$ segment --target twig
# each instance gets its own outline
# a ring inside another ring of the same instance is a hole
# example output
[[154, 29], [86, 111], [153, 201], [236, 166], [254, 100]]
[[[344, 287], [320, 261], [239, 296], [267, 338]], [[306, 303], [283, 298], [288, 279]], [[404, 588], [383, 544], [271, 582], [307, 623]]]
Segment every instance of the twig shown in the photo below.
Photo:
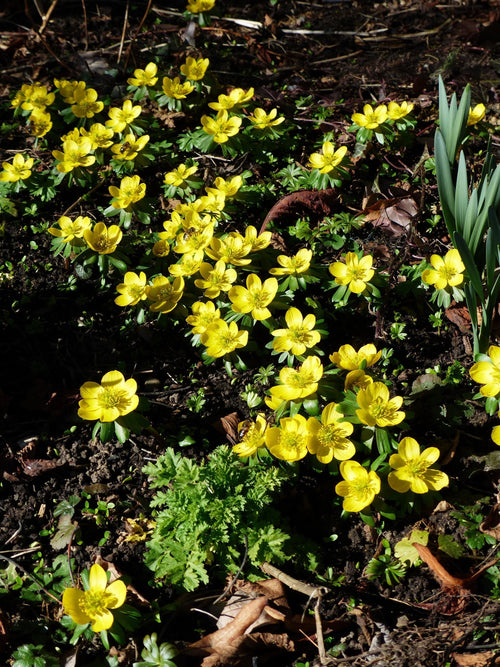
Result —
[[85, 46], [85, 53], [88, 49], [88, 31], [87, 16], [85, 0], [82, 0], [82, 6], [84, 17], [84, 28], [85, 34], [84, 38]]
[[54, 52], [47, 43], [41, 34], [39, 34], [37, 30], [29, 9], [27, 0], [24, 0], [24, 7], [25, 13], [29, 20], [31, 24], [33, 31], [41, 42], [43, 46], [48, 52], [60, 65], [72, 75], [77, 75], [74, 69], [62, 61]]
[[100, 182], [89, 191], [82, 195], [62, 213], [62, 216], [66, 216], [74, 208], [86, 197], [90, 194], [91, 194], [99, 188], [106, 182], [104, 178]]
[[242, 562], [237, 572], [234, 576], [230, 583], [227, 585], [225, 589], [219, 597], [214, 601], [214, 605], [221, 601], [233, 586], [235, 582], [236, 582], [244, 567], [245, 566], [248, 554], [248, 539], [246, 535], [244, 535], [245, 550]]
[[289, 588], [302, 593], [310, 598], [316, 598], [321, 596], [321, 594], [329, 590], [325, 587], [318, 587], [309, 585], [294, 578], [288, 575], [269, 563], [265, 562], [261, 566], [262, 571], [279, 580]]
[[53, 1], [49, 8], [47, 12], [42, 18], [42, 23], [39, 29], [38, 34], [41, 35], [41, 34], [45, 29], [47, 25], [51, 15], [53, 12], [58, 2], [58, 0], [53, 0]]
[[0, 553], [0, 558], [4, 559], [18, 568], [39, 587], [43, 592], [54, 600], [60, 605], [61, 601], [46, 589], [37, 579], [15, 560], [11, 558]]
[[321, 664], [323, 665], [327, 663], [327, 659], [324, 641], [322, 625], [321, 618], [319, 611], [319, 607], [321, 602], [321, 590], [318, 594], [314, 611], [315, 620], [316, 624], [316, 633], [318, 649], [318, 653]]
[[152, 0], [148, 0], [148, 4], [146, 8], [145, 12], [131, 40], [126, 54], [124, 66], [124, 72], [126, 71], [128, 64], [131, 52], [132, 47], [135, 42], [138, 35], [149, 13], [152, 4]]
[[117, 64], [118, 63], [120, 62], [124, 44], [127, 25], [128, 20], [129, 4], [129, 0], [127, 0], [127, 2], [125, 10], [124, 20], [121, 38], [117, 60]]

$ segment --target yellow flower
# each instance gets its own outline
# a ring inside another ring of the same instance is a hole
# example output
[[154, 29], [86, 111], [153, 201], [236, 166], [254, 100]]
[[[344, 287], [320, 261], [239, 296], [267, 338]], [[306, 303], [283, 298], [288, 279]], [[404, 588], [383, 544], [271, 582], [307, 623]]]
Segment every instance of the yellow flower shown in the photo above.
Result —
[[278, 329], [271, 332], [274, 337], [273, 345], [273, 349], [279, 352], [286, 352], [290, 351], [295, 356], [304, 354], [305, 350], [314, 346], [321, 340], [321, 334], [313, 329], [316, 323], [316, 318], [313, 314], [309, 314], [304, 317], [300, 311], [296, 307], [292, 307], [287, 310], [285, 317], [286, 323], [288, 328], [284, 329]]
[[144, 69], [138, 69], [134, 70], [134, 76], [127, 79], [127, 83], [131, 85], [136, 87], [149, 86], [153, 86], [158, 82], [157, 73], [157, 65], [151, 61]]
[[208, 325], [200, 337], [202, 344], [206, 346], [208, 355], [215, 358], [221, 357], [231, 353], [236, 349], [245, 347], [248, 341], [248, 331], [242, 331], [238, 330], [237, 323], [233, 321], [228, 324], [225, 320], [219, 319]]
[[444, 289], [449, 286], [452, 287], [460, 285], [463, 281], [463, 274], [465, 267], [461, 259], [459, 252], [455, 249], [451, 249], [442, 257], [436, 254], [431, 255], [430, 261], [433, 268], [424, 270], [422, 274], [422, 281], [427, 284], [434, 285], [436, 289]]
[[389, 119], [393, 120], [397, 120], [406, 116], [412, 111], [414, 106], [413, 103], [408, 103], [407, 101], [403, 101], [400, 105], [394, 101], [389, 103], [387, 111], [387, 115]]
[[265, 444], [265, 434], [267, 427], [267, 422], [263, 414], [259, 413], [256, 417], [255, 421], [249, 420], [238, 423], [238, 436], [240, 440], [237, 444], [233, 446], [233, 452], [241, 457], [247, 457], [252, 455], [261, 447]]
[[209, 107], [217, 111], [223, 110], [236, 109], [244, 105], [251, 100], [254, 94], [254, 88], [251, 88], [246, 91], [240, 88], [235, 88], [227, 95], [222, 94], [218, 96], [218, 102], [212, 102], [208, 104]]
[[402, 422], [405, 417], [405, 413], [399, 410], [403, 402], [403, 398], [399, 396], [390, 399], [388, 386], [381, 382], [375, 382], [370, 384], [365, 389], [360, 389], [357, 395], [357, 402], [360, 409], [356, 410], [356, 414], [361, 422], [369, 426], [375, 426], [384, 427], [397, 425]]
[[391, 488], [400, 493], [404, 493], [410, 490], [415, 493], [422, 494], [430, 491], [438, 491], [449, 484], [449, 477], [443, 472], [430, 468], [430, 466], [438, 460], [440, 453], [438, 448], [430, 447], [421, 452], [418, 442], [410, 437], [404, 437], [398, 445], [398, 454], [391, 455], [389, 462], [390, 466], [396, 470], [388, 474], [388, 482]]
[[263, 108], [255, 108], [253, 114], [248, 115], [248, 118], [252, 124], [254, 128], [259, 129], [264, 129], [275, 126], [279, 125], [284, 122], [285, 118], [282, 116], [276, 119], [277, 113], [277, 108], [273, 108], [268, 115]]
[[362, 293], [366, 288], [367, 284], [374, 275], [374, 271], [372, 268], [373, 257], [370, 255], [366, 255], [359, 259], [355, 252], [348, 252], [345, 257], [345, 263], [341, 262], [335, 262], [329, 265], [329, 271], [334, 277], [336, 283], [340, 285], [347, 285], [349, 290], [356, 294]]
[[470, 375], [473, 380], [478, 383], [484, 385], [479, 391], [483, 396], [490, 397], [497, 396], [500, 392], [500, 347], [491, 345], [488, 350], [489, 361], [480, 361], [474, 364], [470, 370]]
[[159, 257], [167, 257], [170, 252], [170, 247], [167, 240], [161, 239], [155, 243], [152, 250], [154, 256]]
[[309, 443], [309, 450], [311, 454], [315, 454], [319, 461], [326, 464], [331, 462], [333, 458], [342, 461], [352, 458], [356, 451], [354, 444], [347, 437], [352, 434], [354, 426], [349, 422], [343, 421], [344, 416], [337, 408], [337, 404], [332, 402], [323, 409], [320, 420], [314, 417], [308, 418], [308, 429], [311, 435]]
[[122, 108], [116, 107], [110, 108], [108, 112], [109, 119], [105, 124], [106, 126], [112, 128], [116, 134], [117, 133], [125, 131], [128, 127], [140, 115], [142, 110], [140, 105], [133, 105], [131, 100], [125, 100], [123, 103]]
[[114, 133], [113, 129], [105, 127], [102, 123], [93, 123], [88, 131], [81, 127], [81, 135], [90, 139], [92, 146], [92, 150], [99, 148], [103, 149], [111, 146]]
[[232, 304], [232, 310], [237, 313], [250, 313], [254, 320], [263, 320], [270, 317], [271, 313], [267, 306], [272, 303], [276, 295], [278, 288], [278, 281], [274, 278], [269, 278], [262, 283], [261, 279], [255, 274], [248, 274], [246, 281], [247, 287], [239, 286], [232, 287], [228, 292], [228, 296]]
[[124, 276], [124, 282], [117, 286], [117, 291], [121, 295], [115, 298], [115, 303], [119, 306], [132, 306], [147, 298], [146, 289], [146, 275], [143, 271], [138, 275], [133, 272], [126, 272]]
[[273, 275], [297, 275], [305, 272], [309, 269], [312, 256], [312, 252], [310, 249], [302, 248], [294, 256], [290, 257], [283, 255], [278, 256], [277, 260], [281, 267], [282, 268], [271, 268], [269, 272]]
[[90, 118], [104, 109], [104, 103], [97, 100], [98, 94], [96, 90], [92, 88], [86, 89], [76, 89], [74, 93], [74, 102], [71, 106], [71, 109], [74, 115], [78, 118]]
[[181, 73], [189, 80], [194, 81], [201, 80], [205, 75], [207, 69], [209, 65], [209, 58], [200, 59], [196, 59], [191, 57], [187, 57], [185, 62], [180, 68]]
[[221, 259], [227, 264], [232, 264], [235, 266], [243, 266], [251, 263], [251, 259], [247, 259], [247, 255], [252, 251], [252, 246], [242, 235], [237, 232], [231, 232], [223, 239], [214, 236], [206, 250], [206, 254], [212, 259], [218, 260]]
[[363, 114], [359, 113], [352, 114], [352, 121], [360, 127], [365, 127], [368, 129], [376, 129], [387, 120], [388, 116], [386, 105], [380, 105], [374, 110], [370, 104], [366, 104], [363, 108]]
[[347, 460], [340, 463], [340, 472], [344, 480], [338, 483], [335, 488], [335, 492], [344, 498], [342, 506], [345, 511], [352, 512], [358, 512], [371, 504], [375, 497], [380, 491], [380, 479], [375, 471], [368, 471], [355, 461]]
[[216, 309], [215, 305], [211, 300], [205, 303], [201, 302], [195, 302], [191, 308], [193, 314], [186, 318], [187, 323], [193, 326], [192, 331], [193, 334], [199, 334], [204, 333], [209, 325], [220, 319], [220, 309]]
[[200, 250], [204, 250], [212, 240], [214, 231], [214, 226], [212, 224], [200, 229], [193, 227], [187, 229], [177, 235], [176, 245], [174, 247], [174, 251], [179, 254], [190, 253]]
[[78, 416], [86, 420], [98, 420], [102, 422], [112, 422], [120, 417], [128, 414], [137, 408], [140, 399], [136, 396], [137, 384], [133, 378], [126, 380], [120, 371], [110, 371], [103, 376], [100, 384], [93, 382], [85, 382], [80, 389], [82, 399], [79, 403]]
[[78, 142], [71, 139], [64, 140], [62, 147], [62, 152], [57, 150], [52, 151], [52, 155], [60, 162], [57, 165], [57, 170], [62, 173], [67, 173], [78, 167], [86, 167], [90, 166], [94, 163], [96, 158], [88, 154], [92, 151], [92, 142], [87, 137], [82, 137]]
[[133, 160], [138, 154], [143, 149], [150, 139], [149, 135], [143, 135], [137, 138], [132, 132], [124, 137], [122, 143], [112, 145], [111, 150], [114, 154], [114, 158], [120, 160]]
[[318, 384], [323, 375], [323, 367], [319, 357], [315, 356], [308, 356], [298, 369], [291, 368], [287, 366], [281, 369], [279, 376], [281, 384], [273, 387], [268, 392], [272, 395], [266, 398], [266, 403], [271, 409], [275, 409], [284, 401], [288, 401], [306, 398], [317, 391]]
[[215, 180], [215, 188], [206, 187], [206, 193], [215, 195], [219, 194], [225, 197], [229, 198], [234, 196], [238, 191], [241, 187], [243, 183], [243, 178], [239, 175], [237, 175], [226, 181], [223, 177], [217, 177]]
[[203, 115], [201, 118], [201, 122], [204, 131], [208, 134], [213, 136], [213, 140], [217, 143], [226, 143], [230, 137], [238, 134], [242, 119], [236, 116], [229, 117], [226, 110], [219, 110], [215, 119], [209, 116]]
[[[495, 426], [492, 430], [491, 434], [491, 438], [496, 445], [500, 446], [500, 426]], [[500, 417], [500, 412], [499, 415]]]
[[69, 614], [74, 622], [80, 625], [91, 623], [92, 630], [97, 633], [112, 628], [114, 617], [110, 609], [116, 609], [124, 604], [126, 597], [126, 586], [122, 580], [118, 579], [108, 585], [106, 571], [99, 564], [95, 564], [90, 568], [89, 579], [89, 590], [85, 591], [75, 588], [68, 588], [64, 590], [62, 600], [65, 612]]
[[194, 14], [211, 10], [215, 4], [215, 0], [188, 0], [186, 7], [186, 10]]
[[33, 158], [25, 158], [21, 153], [17, 153], [14, 157], [12, 163], [4, 162], [2, 164], [4, 171], [0, 173], [0, 181], [5, 182], [16, 182], [20, 180], [25, 180], [31, 176], [31, 170], [34, 162]]
[[468, 126], [474, 125], [481, 121], [484, 118], [486, 109], [484, 104], [480, 103], [475, 106], [474, 108], [469, 110], [467, 125]]
[[344, 390], [346, 391], [351, 390], [356, 387], [357, 388], [365, 388], [369, 385], [373, 383], [373, 379], [362, 370], [358, 368], [357, 370], [353, 370], [347, 373], [344, 384]]
[[95, 224], [94, 229], [86, 228], [83, 232], [83, 238], [89, 247], [96, 252], [102, 255], [113, 253], [122, 239], [123, 233], [117, 225], [112, 225], [108, 228], [102, 221]]
[[288, 417], [281, 419], [279, 426], [274, 426], [267, 429], [265, 437], [265, 441], [269, 450], [276, 458], [287, 461], [292, 462], [302, 459], [307, 455], [309, 442], [311, 437], [307, 427], [307, 420], [301, 415], [296, 415], [293, 417]]
[[54, 84], [63, 98], [66, 103], [70, 105], [75, 102], [75, 94], [77, 90], [80, 91], [84, 90], [86, 87], [85, 81], [79, 81], [60, 80], [54, 79]]
[[46, 107], [51, 105], [55, 99], [55, 93], [49, 93], [46, 86], [35, 83], [27, 86], [26, 88], [22, 87], [23, 95], [24, 98], [21, 105], [23, 110], [32, 111], [36, 109], [40, 111], [44, 111]]
[[351, 371], [359, 369], [365, 369], [375, 364], [381, 358], [381, 351], [377, 352], [376, 347], [372, 344], [363, 345], [357, 352], [351, 345], [347, 344], [341, 346], [338, 351], [331, 354], [329, 358], [337, 367]]
[[254, 226], [250, 225], [245, 229], [245, 233], [244, 240], [251, 244], [251, 252], [256, 252], [264, 249], [268, 247], [271, 241], [272, 237], [272, 232], [266, 231], [259, 234], [258, 235], [257, 230]]
[[162, 84], [162, 88], [165, 95], [170, 98], [179, 99], [184, 99], [193, 91], [195, 86], [188, 81], [181, 83], [180, 78], [175, 76], [174, 80], [167, 76], [164, 76]]
[[69, 243], [75, 239], [79, 240], [83, 239], [85, 230], [91, 230], [92, 222], [90, 218], [86, 216], [79, 216], [73, 220], [66, 216], [61, 216], [57, 221], [59, 228], [49, 227], [48, 232], [54, 236], [61, 239], [62, 242]]
[[311, 168], [318, 169], [320, 173], [330, 173], [335, 167], [341, 163], [347, 152], [347, 146], [342, 146], [335, 151], [334, 146], [331, 142], [327, 141], [322, 144], [322, 153], [312, 153], [309, 158], [309, 165]]
[[172, 185], [176, 187], [182, 187], [189, 177], [197, 171], [198, 167], [197, 165], [193, 165], [188, 168], [185, 164], [181, 164], [172, 171], [165, 174], [164, 181], [165, 185]]
[[195, 251], [183, 253], [181, 260], [175, 264], [170, 265], [168, 268], [169, 273], [174, 276], [191, 276], [198, 272], [203, 261], [204, 254], [202, 250], [195, 250]]
[[121, 179], [119, 189], [115, 186], [109, 186], [108, 189], [113, 198], [111, 206], [116, 209], [126, 209], [133, 204], [139, 201], [145, 196], [146, 190], [146, 184], [140, 182], [140, 176], [136, 175], [131, 177], [127, 176]]
[[53, 125], [52, 123], [50, 114], [36, 108], [31, 114], [29, 120], [30, 134], [33, 136], [40, 137], [44, 136], [51, 130]]
[[169, 278], [162, 275], [154, 277], [151, 285], [146, 286], [146, 292], [148, 299], [152, 302], [149, 309], [153, 312], [167, 313], [173, 311], [183, 294], [185, 282], [182, 276], [178, 276], [171, 282]]
[[210, 299], [218, 297], [221, 291], [228, 292], [237, 278], [237, 273], [235, 269], [231, 268], [226, 268], [226, 263], [219, 259], [214, 266], [206, 262], [202, 263], [199, 269], [202, 279], [195, 279], [195, 286], [200, 289], [204, 289], [204, 296]]

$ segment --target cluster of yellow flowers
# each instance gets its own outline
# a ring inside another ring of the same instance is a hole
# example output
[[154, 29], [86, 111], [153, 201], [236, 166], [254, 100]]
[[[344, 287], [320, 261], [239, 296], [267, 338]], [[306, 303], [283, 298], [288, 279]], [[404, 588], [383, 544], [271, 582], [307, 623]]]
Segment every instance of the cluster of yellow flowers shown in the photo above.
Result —
[[[473, 365], [470, 370], [470, 375], [473, 380], [479, 384], [483, 385], [480, 389], [481, 395], [490, 398], [500, 398], [500, 346], [491, 345], [488, 350], [488, 355], [484, 358]], [[500, 426], [496, 426], [492, 429], [491, 436], [494, 443], [500, 446]], [[500, 417], [500, 410], [497, 415]]]
[[388, 105], [382, 104], [374, 108], [369, 104], [365, 104], [363, 108], [363, 113], [354, 113], [351, 118], [353, 122], [356, 126], [370, 130], [375, 130], [388, 121], [396, 121], [410, 114], [413, 109], [414, 105], [405, 101], [400, 104], [391, 101]]

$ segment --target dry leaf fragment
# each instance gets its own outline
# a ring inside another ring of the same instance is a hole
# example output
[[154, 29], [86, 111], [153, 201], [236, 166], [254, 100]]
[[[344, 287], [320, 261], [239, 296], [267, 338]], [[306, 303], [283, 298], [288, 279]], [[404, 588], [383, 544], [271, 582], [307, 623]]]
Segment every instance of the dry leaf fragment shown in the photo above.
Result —
[[500, 504], [496, 504], [491, 510], [488, 515], [479, 526], [479, 530], [484, 534], [489, 535], [493, 537], [497, 540], [500, 540]]
[[414, 199], [410, 197], [397, 197], [389, 199], [381, 199], [364, 210], [365, 217], [365, 221], [369, 221], [376, 227], [381, 227], [395, 236], [401, 236], [407, 232], [413, 219], [418, 211], [418, 207]]

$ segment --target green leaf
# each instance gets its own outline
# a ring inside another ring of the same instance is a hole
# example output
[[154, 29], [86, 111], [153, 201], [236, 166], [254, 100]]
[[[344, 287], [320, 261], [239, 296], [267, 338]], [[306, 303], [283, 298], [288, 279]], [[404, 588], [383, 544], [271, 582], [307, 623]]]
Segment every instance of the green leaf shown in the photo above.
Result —
[[446, 554], [451, 557], [457, 559], [461, 557], [466, 551], [463, 546], [456, 542], [451, 535], [442, 534], [438, 536], [438, 548]]
[[414, 530], [409, 536], [408, 538], [404, 538], [397, 543], [394, 548], [394, 555], [401, 561], [409, 564], [410, 566], [415, 564], [419, 560], [419, 555], [416, 549], [412, 545], [412, 543], [417, 543], [426, 546], [428, 542], [429, 535], [428, 531], [424, 531]]

